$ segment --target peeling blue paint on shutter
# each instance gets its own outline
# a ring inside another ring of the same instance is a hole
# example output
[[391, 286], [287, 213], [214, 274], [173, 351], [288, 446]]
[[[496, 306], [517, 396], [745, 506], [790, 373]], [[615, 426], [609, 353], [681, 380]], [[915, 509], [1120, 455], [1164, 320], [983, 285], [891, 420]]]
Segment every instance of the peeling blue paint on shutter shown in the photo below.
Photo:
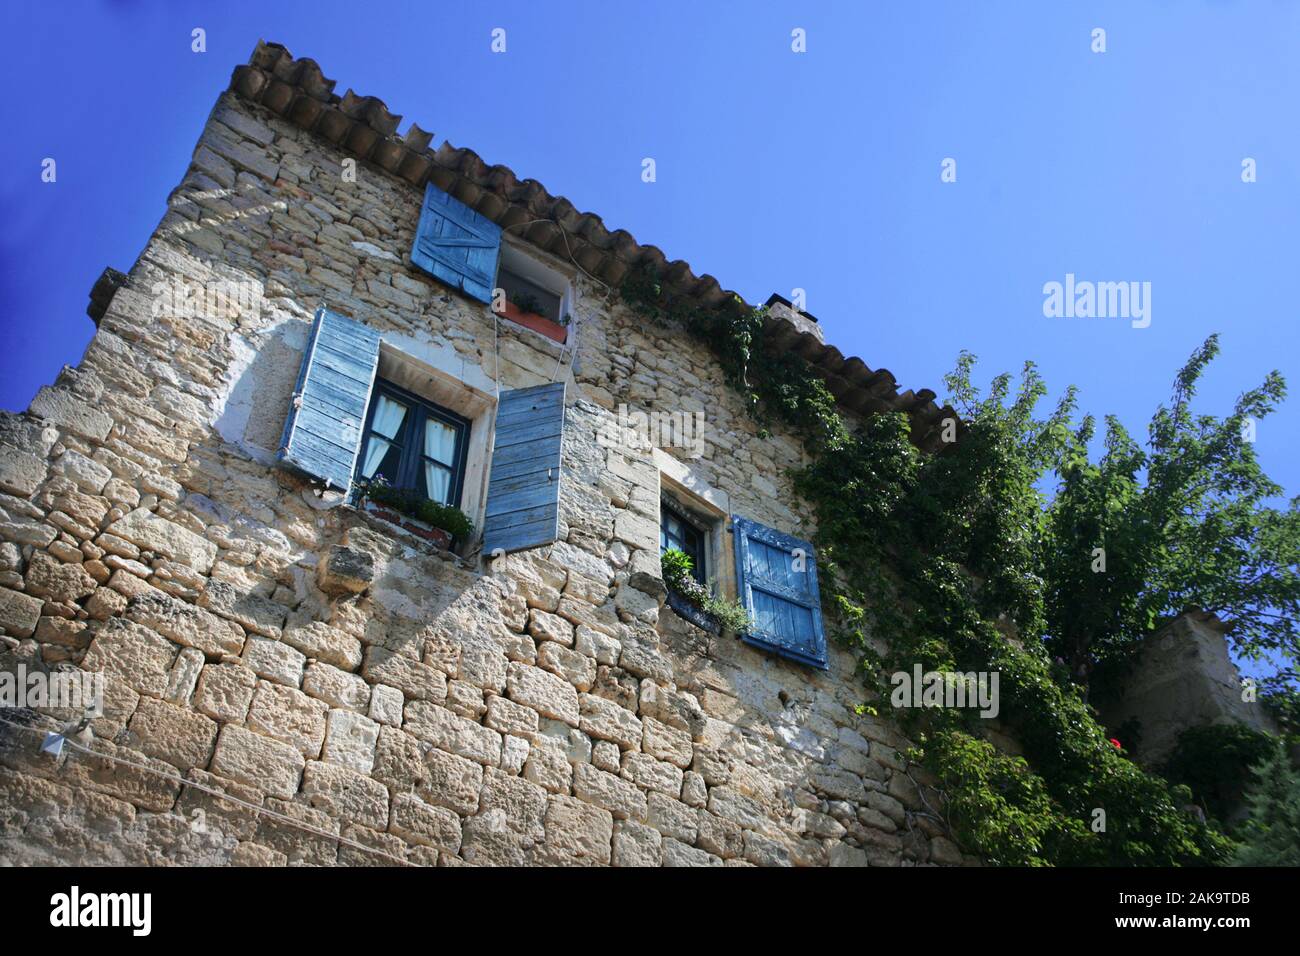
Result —
[[322, 308], [317, 311], [281, 442], [280, 460], [345, 491], [350, 488], [379, 356], [379, 334], [365, 325]]
[[559, 494], [566, 383], [561, 382], [502, 392], [499, 397], [484, 527], [483, 554], [489, 555], [498, 550], [511, 552], [555, 542], [558, 532]]
[[739, 516], [733, 516], [738, 594], [753, 622], [748, 633], [740, 636], [748, 643], [806, 665], [828, 669], [814, 548], [811, 544]]
[[480, 301], [490, 303], [496, 276], [502, 228], [429, 182], [426, 190], [411, 256], [415, 265], [447, 284]]

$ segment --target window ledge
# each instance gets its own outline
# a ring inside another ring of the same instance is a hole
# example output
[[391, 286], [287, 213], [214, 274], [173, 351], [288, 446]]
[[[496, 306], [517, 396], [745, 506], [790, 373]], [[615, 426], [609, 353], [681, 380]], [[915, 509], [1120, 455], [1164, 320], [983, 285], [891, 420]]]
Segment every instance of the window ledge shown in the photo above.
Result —
[[667, 603], [677, 615], [695, 626], [717, 636], [721, 633], [721, 628], [717, 620], [707, 613], [691, 604], [681, 595], [670, 588], [667, 591]]
[[446, 532], [381, 506], [363, 500], [359, 505], [344, 504], [339, 507], [352, 513], [380, 533], [395, 537], [423, 552], [453, 563], [466, 570], [475, 571], [477, 566], [460, 556], [450, 549], [451, 536]]

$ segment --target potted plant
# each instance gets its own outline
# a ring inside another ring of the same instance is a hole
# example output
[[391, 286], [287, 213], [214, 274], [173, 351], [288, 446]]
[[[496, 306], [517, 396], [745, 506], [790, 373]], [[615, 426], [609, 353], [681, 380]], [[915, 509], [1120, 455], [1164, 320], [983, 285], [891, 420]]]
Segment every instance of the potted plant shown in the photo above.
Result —
[[365, 510], [433, 543], [444, 551], [465, 542], [473, 535], [474, 527], [468, 516], [458, 508], [431, 500], [412, 491], [394, 488], [381, 476], [357, 485], [359, 502]]
[[567, 327], [570, 318], [566, 315], [558, 321], [547, 318], [542, 314], [545, 310], [544, 306], [533, 294], [525, 293], [510, 293], [500, 314], [514, 322], [539, 333], [561, 344], [567, 340]]
[[661, 566], [664, 582], [668, 590], [668, 602], [679, 615], [711, 633], [742, 633], [749, 629], [751, 622], [748, 613], [740, 602], [729, 602], [713, 595], [709, 589], [692, 576], [693, 561], [686, 553], [676, 548], [668, 548], [661, 556]]

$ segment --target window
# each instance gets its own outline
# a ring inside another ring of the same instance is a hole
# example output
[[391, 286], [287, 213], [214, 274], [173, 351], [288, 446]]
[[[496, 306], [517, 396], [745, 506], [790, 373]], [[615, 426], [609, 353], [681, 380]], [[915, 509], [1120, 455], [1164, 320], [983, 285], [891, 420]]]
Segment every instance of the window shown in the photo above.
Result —
[[505, 292], [507, 301], [514, 304], [524, 312], [531, 313], [558, 323], [561, 317], [562, 296], [550, 291], [533, 281], [512, 271], [504, 263], [498, 274], [498, 284]]
[[702, 584], [707, 585], [708, 580], [707, 553], [707, 533], [686, 515], [685, 510], [665, 498], [661, 504], [661, 553], [671, 548], [677, 548], [689, 556], [692, 562], [692, 576]]
[[564, 274], [507, 242], [503, 242], [496, 278], [496, 296], [493, 305], [499, 315], [563, 344], [567, 339], [567, 328], [570, 317], [570, 282]]
[[459, 505], [464, 475], [469, 421], [443, 408], [423, 400], [384, 380], [376, 380], [368, 413], [361, 451], [358, 457], [358, 479], [366, 480], [382, 477], [395, 488], [408, 490], [443, 504]]

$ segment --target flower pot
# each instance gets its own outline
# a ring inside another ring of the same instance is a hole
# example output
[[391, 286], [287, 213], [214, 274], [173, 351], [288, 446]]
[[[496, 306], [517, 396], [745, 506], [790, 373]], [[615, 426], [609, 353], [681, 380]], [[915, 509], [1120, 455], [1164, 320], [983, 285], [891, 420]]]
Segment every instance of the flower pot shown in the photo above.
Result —
[[512, 302], [507, 301], [503, 309], [498, 314], [518, 324], [545, 336], [560, 344], [564, 344], [567, 339], [567, 327], [537, 314], [524, 311]]

